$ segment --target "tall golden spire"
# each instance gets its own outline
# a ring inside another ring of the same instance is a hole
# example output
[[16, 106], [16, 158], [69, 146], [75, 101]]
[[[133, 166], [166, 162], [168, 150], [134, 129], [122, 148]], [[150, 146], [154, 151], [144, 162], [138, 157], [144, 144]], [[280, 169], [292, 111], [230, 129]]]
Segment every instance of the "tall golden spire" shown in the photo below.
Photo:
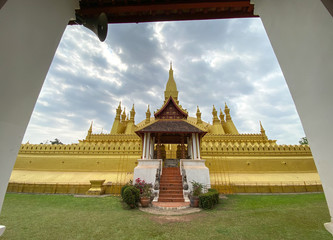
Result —
[[219, 119], [217, 115], [217, 111], [214, 105], [213, 106], [212, 114], [213, 116], [213, 123], [211, 129], [211, 133], [216, 134], [225, 134], [224, 130]]
[[166, 88], [164, 93], [165, 97], [165, 101], [167, 101], [168, 100], [170, 96], [178, 103], [178, 92], [175, 80], [174, 79], [173, 74], [172, 63], [170, 62], [169, 78], [167, 84], [166, 83]]
[[115, 119], [120, 121], [121, 111], [121, 102], [119, 102], [119, 105], [117, 109], [116, 110], [116, 115]]
[[221, 123], [224, 123], [225, 121], [223, 112], [220, 107], [220, 115], [219, 113]]
[[219, 123], [220, 122], [217, 116], [217, 112], [215, 107], [213, 104], [212, 116], [213, 114], [213, 124]]
[[121, 119], [122, 121], [126, 121], [126, 107], [124, 107], [123, 114], [122, 112]]
[[116, 114], [114, 122], [110, 133], [112, 134], [116, 134], [120, 132], [120, 122], [122, 109], [121, 108], [121, 102], [119, 102], [119, 105], [117, 109], [116, 110]]
[[226, 121], [231, 120], [230, 111], [230, 110], [227, 105], [225, 101], [225, 111], [224, 109], [226, 116]]
[[226, 123], [222, 124], [225, 132], [227, 134], [239, 134], [238, 131], [233, 122], [230, 114], [230, 110], [225, 102], [225, 107], [224, 111], [226, 116], [225, 118], [225, 122]]

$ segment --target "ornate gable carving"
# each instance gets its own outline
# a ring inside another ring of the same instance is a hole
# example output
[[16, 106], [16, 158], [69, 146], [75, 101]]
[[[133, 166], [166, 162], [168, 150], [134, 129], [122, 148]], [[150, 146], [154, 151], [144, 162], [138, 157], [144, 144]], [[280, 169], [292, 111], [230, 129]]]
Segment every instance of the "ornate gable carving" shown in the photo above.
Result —
[[169, 98], [169, 99], [163, 107], [156, 113], [155, 114], [155, 118], [158, 119], [187, 119], [187, 113], [184, 112], [177, 106], [172, 97]]

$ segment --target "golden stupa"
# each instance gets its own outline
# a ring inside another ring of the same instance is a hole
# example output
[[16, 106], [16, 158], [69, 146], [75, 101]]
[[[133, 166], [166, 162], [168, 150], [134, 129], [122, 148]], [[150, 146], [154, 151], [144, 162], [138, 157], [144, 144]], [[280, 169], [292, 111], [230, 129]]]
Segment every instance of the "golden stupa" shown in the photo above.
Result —
[[[185, 116], [183, 121], [205, 133], [200, 140], [198, 155], [205, 160], [205, 164], [209, 171], [210, 184], [221, 192], [228, 193], [259, 193], [282, 192], [304, 192], [323, 191], [310, 149], [308, 145], [278, 145], [275, 140], [269, 140], [261, 123], [260, 124], [260, 133], [250, 134], [240, 134], [233, 122], [227, 103], [224, 107], [224, 111], [220, 110], [219, 115], [214, 105], [212, 111], [212, 124], [202, 121], [199, 107], [197, 107], [196, 117], [190, 117], [187, 112], [179, 103], [177, 86], [174, 79], [172, 66], [170, 64], [169, 77], [164, 94], [165, 100], [160, 110], [155, 110], [158, 112], [171, 102]], [[8, 192], [60, 193], [71, 194], [85, 194], [90, 187], [90, 180], [105, 180], [103, 187], [106, 193], [118, 193], [121, 186], [133, 178], [134, 169], [143, 157], [142, 149], [143, 141], [139, 136], [138, 132], [157, 121], [156, 115], [152, 116], [148, 105], [146, 119], [135, 125], [135, 110], [133, 105], [129, 118], [119, 103], [113, 125], [109, 134], [94, 134], [92, 123], [85, 139], [81, 140], [76, 144], [61, 145], [41, 144], [22, 144], [9, 183]], [[183, 146], [187, 149], [186, 144], [153, 144], [152, 158], [156, 158], [158, 148], [159, 159], [174, 159], [185, 158]]]

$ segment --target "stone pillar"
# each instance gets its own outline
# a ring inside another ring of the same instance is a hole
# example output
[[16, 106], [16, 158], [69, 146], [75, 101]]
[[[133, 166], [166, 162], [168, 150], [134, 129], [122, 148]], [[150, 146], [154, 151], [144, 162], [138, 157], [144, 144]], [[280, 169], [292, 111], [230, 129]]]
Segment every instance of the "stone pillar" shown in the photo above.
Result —
[[188, 154], [191, 158], [192, 160], [193, 158], [192, 149], [192, 145], [191, 138], [189, 137], [187, 137], [187, 142], [188, 150]]
[[75, 10], [78, 6], [78, 1], [64, 0], [53, 1], [35, 0], [24, 1], [16, 0], [12, 0], [4, 3], [0, 11], [0, 30], [1, 34], [0, 55], [0, 72], [1, 76], [0, 89], [0, 143], [0, 209], [1, 209], [8, 182], [28, 123], [45, 78], [63, 33], [70, 18], [75, 18]]
[[260, 16], [281, 68], [296, 106], [299, 115], [305, 132], [308, 139], [315, 162], [321, 180], [331, 216], [331, 222], [325, 224], [326, 229], [333, 234], [333, 173], [332, 175], [333, 164], [331, 150], [331, 141], [333, 133], [333, 124], [332, 126], [333, 112], [332, 106], [333, 98], [333, 80], [332, 82], [333, 70], [332, 66], [333, 58], [333, 20], [331, 15], [321, 1], [305, 0], [283, 0], [279, 1], [273, 0], [251, 0], [255, 5], [255, 13]]
[[160, 159], [161, 158], [160, 145], [160, 134], [157, 134], [157, 159]]
[[181, 135], [181, 155], [182, 159], [185, 159], [186, 158], [185, 153], [184, 137], [184, 135]]

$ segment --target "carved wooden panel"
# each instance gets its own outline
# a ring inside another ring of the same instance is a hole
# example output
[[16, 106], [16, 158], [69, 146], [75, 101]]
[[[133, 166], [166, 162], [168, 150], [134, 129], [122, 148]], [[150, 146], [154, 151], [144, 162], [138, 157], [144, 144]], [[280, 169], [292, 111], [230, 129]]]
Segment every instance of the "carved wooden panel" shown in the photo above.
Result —
[[159, 114], [158, 118], [163, 119], [181, 119], [186, 118], [176, 107], [173, 103], [173, 102], [170, 101], [163, 111]]

